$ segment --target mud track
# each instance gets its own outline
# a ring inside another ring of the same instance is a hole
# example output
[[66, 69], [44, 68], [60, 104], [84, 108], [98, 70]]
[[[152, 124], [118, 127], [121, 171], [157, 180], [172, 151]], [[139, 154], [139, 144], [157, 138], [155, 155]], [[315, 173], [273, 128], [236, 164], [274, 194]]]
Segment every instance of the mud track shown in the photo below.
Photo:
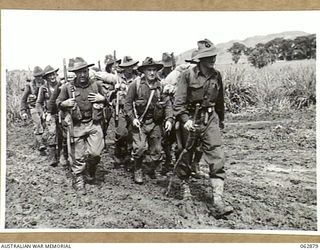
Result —
[[112, 158], [113, 146], [110, 142], [108, 149], [103, 155], [102, 163], [98, 170], [99, 185], [87, 185], [88, 192], [87, 196], [79, 196], [72, 190], [70, 173], [60, 166], [54, 168], [49, 166], [46, 157], [40, 156], [33, 147], [33, 139], [31, 124], [26, 125], [20, 124], [8, 125], [7, 136], [6, 197], [5, 226], [11, 229], [48, 229], [52, 228], [67, 229], [71, 228], [102, 229], [214, 229], [219, 228], [230, 229], [317, 230], [316, 204], [316, 132], [315, 107], [300, 112], [278, 113], [255, 115], [251, 114], [227, 115], [225, 131], [223, 135], [226, 160], [226, 168], [227, 176], [225, 197], [235, 209], [234, 213], [223, 219], [215, 219], [208, 214], [206, 203], [210, 201], [210, 189], [206, 166], [202, 165], [203, 179], [193, 179], [191, 183], [191, 191], [194, 196], [192, 207], [194, 212], [186, 219], [180, 216], [181, 199], [178, 179], [174, 178], [172, 191], [168, 198], [163, 195], [168, 184], [168, 179], [154, 180], [148, 179], [145, 185], [135, 185], [132, 180], [131, 173], [122, 167], [115, 167]]

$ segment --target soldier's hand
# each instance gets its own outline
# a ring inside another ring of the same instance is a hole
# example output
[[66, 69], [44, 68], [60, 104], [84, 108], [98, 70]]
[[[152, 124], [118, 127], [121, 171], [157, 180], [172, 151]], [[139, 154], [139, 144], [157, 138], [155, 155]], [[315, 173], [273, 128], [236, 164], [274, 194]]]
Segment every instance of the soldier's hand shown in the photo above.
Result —
[[188, 120], [184, 125], [184, 128], [189, 131], [194, 131], [195, 129], [194, 125], [192, 120]]
[[139, 128], [141, 125], [141, 123], [140, 123], [139, 119], [135, 118], [133, 121], [133, 124], [134, 126]]
[[66, 100], [61, 103], [61, 106], [66, 108], [70, 108], [75, 106], [76, 102], [74, 98], [70, 98]]
[[101, 102], [105, 101], [105, 97], [99, 93], [89, 93], [88, 98], [89, 101], [92, 102]]
[[26, 113], [22, 113], [24, 114], [21, 114], [21, 119], [23, 120], [27, 120], [28, 116]]
[[165, 131], [167, 132], [171, 131], [172, 127], [172, 123], [170, 121], [166, 121], [165, 124]]

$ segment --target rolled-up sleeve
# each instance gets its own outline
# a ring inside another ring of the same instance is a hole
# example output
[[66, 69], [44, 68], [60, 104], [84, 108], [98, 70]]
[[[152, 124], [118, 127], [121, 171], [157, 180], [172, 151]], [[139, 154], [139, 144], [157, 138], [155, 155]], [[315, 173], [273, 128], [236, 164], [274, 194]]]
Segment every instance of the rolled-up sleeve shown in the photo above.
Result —
[[61, 108], [61, 103], [69, 98], [68, 93], [67, 85], [69, 84], [66, 84], [62, 86], [60, 93], [57, 98], [56, 100], [56, 104], [58, 108], [64, 110], [62, 106]]

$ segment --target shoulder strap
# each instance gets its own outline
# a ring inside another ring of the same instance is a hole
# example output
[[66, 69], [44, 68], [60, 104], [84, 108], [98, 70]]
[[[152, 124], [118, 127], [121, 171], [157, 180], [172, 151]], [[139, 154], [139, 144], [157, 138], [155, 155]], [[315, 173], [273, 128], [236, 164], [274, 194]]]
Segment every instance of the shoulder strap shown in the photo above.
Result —
[[140, 117], [139, 119], [141, 123], [143, 119], [147, 112], [152, 100], [153, 96], [155, 92], [155, 89], [152, 89], [150, 95], [145, 109], [143, 113]]

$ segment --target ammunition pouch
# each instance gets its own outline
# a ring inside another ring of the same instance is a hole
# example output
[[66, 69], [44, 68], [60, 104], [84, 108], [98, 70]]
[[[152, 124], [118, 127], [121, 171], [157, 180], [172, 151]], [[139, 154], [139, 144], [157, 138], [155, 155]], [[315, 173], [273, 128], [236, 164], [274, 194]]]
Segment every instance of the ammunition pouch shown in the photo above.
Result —
[[103, 117], [105, 123], [109, 123], [109, 122], [112, 117], [113, 111], [110, 105], [107, 106], [102, 109]]
[[154, 122], [159, 124], [160, 123], [165, 119], [165, 102], [157, 102], [155, 106], [154, 107], [153, 116]]
[[145, 100], [137, 100], [136, 99], [135, 104], [136, 111], [139, 117], [142, 113], [143, 114], [144, 111], [147, 104], [147, 101]]
[[75, 123], [81, 122], [81, 121], [83, 117], [83, 116], [80, 109], [78, 105], [76, 105], [75, 108], [74, 107], [71, 111], [71, 114], [72, 118]]
[[92, 120], [96, 122], [101, 121], [103, 118], [103, 104], [99, 103], [94, 103], [92, 107]]

